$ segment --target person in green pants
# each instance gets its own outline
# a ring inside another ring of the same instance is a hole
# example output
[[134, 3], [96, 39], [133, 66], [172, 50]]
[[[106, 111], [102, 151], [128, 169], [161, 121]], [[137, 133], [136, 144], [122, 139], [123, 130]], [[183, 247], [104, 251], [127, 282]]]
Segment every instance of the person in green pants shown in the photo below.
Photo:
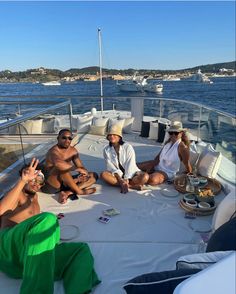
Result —
[[39, 161], [33, 157], [29, 166], [22, 170], [20, 178], [16, 185], [0, 200], [0, 216], [1, 220], [0, 241], [0, 270], [12, 278], [22, 279], [20, 294], [37, 293], [49, 294], [54, 292], [54, 281], [63, 279], [65, 293], [72, 294], [80, 294], [89, 293], [95, 285], [100, 282], [93, 267], [94, 261], [87, 243], [59, 243], [60, 237], [60, 230], [57, 218], [53, 213], [40, 213], [37, 193], [44, 183], [44, 177], [42, 173], [36, 170]]

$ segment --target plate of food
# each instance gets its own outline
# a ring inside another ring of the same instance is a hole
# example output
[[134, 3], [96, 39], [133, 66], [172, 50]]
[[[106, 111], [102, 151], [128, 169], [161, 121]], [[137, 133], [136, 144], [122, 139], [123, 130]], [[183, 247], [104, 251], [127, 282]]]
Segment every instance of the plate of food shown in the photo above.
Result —
[[197, 196], [196, 195], [198, 201], [201, 202], [210, 202], [214, 201], [214, 194], [211, 188], [206, 188], [208, 187], [201, 189], [199, 189]]

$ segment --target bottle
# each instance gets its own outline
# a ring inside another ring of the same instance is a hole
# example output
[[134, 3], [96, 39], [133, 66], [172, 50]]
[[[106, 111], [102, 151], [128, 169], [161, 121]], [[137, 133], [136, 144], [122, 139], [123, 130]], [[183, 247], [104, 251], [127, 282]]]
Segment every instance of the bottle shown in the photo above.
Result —
[[195, 176], [197, 176], [197, 167], [198, 166], [194, 165], [192, 170], [193, 176], [197, 177]]
[[193, 193], [195, 189], [194, 188], [194, 187], [191, 183], [189, 179], [187, 179], [186, 190], [188, 192]]

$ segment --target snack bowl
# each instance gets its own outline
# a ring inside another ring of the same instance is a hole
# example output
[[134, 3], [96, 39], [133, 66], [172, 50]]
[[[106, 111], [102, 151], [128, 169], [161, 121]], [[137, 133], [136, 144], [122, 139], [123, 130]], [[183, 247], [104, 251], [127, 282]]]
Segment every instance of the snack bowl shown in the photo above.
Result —
[[188, 207], [196, 208], [198, 204], [197, 201], [193, 200], [188, 200], [187, 202], [186, 200], [186, 205], [190, 206]]
[[184, 195], [183, 199], [186, 201], [192, 200], [196, 200], [196, 196], [193, 194], [188, 194]]
[[208, 183], [208, 182], [207, 178], [203, 177], [199, 177], [199, 181], [200, 185], [204, 185]]
[[202, 202], [204, 201], [198, 203], [198, 207], [202, 209], [207, 209], [211, 208], [211, 205], [207, 202]]
[[214, 202], [214, 198], [213, 191], [209, 188], [198, 189], [198, 195], [197, 193], [196, 197], [199, 202]]
[[209, 203], [214, 202], [214, 196], [202, 196], [196, 195], [196, 197], [199, 203], [200, 202], [205, 202]]

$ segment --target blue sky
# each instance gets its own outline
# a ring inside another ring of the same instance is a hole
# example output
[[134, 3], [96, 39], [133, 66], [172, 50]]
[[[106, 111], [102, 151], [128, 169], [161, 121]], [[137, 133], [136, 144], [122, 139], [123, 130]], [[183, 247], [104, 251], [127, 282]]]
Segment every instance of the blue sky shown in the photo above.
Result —
[[195, 2], [191, 1], [176, 2], [164, 1], [134, 1], [128, 2], [124, 1], [116, 2], [112, 1], [76, 2], [53, 1], [49, 2], [0, 2], [0, 70], [9, 69], [15, 71], [38, 67], [55, 68], [63, 70], [98, 65], [98, 48], [97, 27], [102, 29], [103, 67], [122, 69], [128, 68], [165, 69], [180, 69], [205, 64], [231, 61], [235, 60], [235, 1], [199, 1]]

